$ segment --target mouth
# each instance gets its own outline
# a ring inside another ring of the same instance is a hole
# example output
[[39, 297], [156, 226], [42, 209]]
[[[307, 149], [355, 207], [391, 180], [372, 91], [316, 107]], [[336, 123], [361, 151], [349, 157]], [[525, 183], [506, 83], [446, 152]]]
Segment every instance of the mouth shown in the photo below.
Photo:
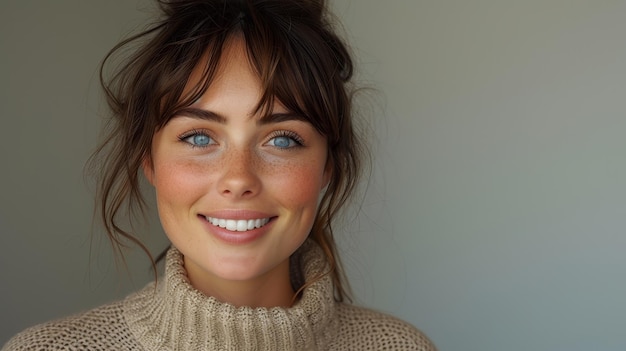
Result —
[[234, 219], [214, 218], [216, 217], [203, 216], [208, 222], [215, 226], [226, 229], [230, 231], [234, 231], [243, 232], [255, 229], [260, 228], [266, 225], [273, 218], [244, 219], [240, 219], [238, 220]]

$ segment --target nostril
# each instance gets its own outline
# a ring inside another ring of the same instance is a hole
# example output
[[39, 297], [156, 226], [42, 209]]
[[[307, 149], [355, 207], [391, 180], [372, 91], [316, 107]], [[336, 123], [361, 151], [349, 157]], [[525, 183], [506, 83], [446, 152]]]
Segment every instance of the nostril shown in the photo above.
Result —
[[231, 167], [225, 170], [218, 180], [217, 186], [220, 194], [223, 196], [236, 197], [251, 197], [258, 193], [261, 187], [261, 183], [257, 174], [249, 170], [243, 171], [238, 170], [236, 167]]

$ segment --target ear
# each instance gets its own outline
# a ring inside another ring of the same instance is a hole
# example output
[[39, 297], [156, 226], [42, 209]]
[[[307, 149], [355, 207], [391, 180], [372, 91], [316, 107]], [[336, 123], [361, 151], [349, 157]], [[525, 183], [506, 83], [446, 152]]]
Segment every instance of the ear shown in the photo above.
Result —
[[150, 184], [154, 186], [154, 169], [152, 163], [152, 161], [150, 155], [145, 155], [142, 161], [142, 165], [141, 166], [145, 177], [148, 181]]

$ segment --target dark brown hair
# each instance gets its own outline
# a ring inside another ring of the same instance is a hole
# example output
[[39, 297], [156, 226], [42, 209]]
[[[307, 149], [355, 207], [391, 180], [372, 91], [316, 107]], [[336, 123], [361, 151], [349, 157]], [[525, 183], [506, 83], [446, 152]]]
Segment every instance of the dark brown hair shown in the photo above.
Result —
[[[309, 236], [322, 247], [328, 261], [337, 300], [347, 299], [348, 288], [338, 256], [333, 236], [332, 221], [354, 191], [358, 181], [361, 166], [360, 147], [352, 122], [349, 82], [353, 72], [353, 64], [345, 45], [335, 33], [323, 0], [169, 0], [160, 0], [161, 19], [146, 30], [121, 42], [110, 51], [101, 66], [100, 77], [112, 114], [104, 141], [90, 161], [99, 171], [98, 196], [100, 215], [107, 233], [117, 251], [131, 243], [139, 245], [155, 263], [149, 251], [120, 221], [125, 218], [132, 223], [134, 215], [145, 210], [145, 202], [140, 189], [140, 171], [143, 160], [150, 157], [150, 148], [154, 133], [164, 126], [179, 110], [193, 103], [209, 86], [216, 71], [223, 48], [235, 35], [244, 39], [250, 61], [261, 81], [263, 93], [257, 108], [260, 113], [268, 113], [277, 98], [286, 108], [304, 117], [327, 139], [329, 164], [332, 170], [332, 175]], [[185, 88], [191, 73], [208, 56], [200, 82], [190, 90]], [[110, 74], [106, 73], [109, 65], [119, 57], [124, 61]]]

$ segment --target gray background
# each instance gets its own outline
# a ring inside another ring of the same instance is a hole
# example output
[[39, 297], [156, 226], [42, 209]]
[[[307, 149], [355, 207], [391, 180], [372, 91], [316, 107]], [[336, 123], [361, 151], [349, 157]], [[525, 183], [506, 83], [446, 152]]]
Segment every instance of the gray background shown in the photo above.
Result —
[[[599, 0], [455, 0], [421, 1], [335, 0], [332, 5], [343, 22], [361, 71], [357, 81], [373, 88], [360, 103], [375, 135], [373, 175], [358, 218], [342, 227], [341, 249], [359, 303], [395, 314], [424, 330], [442, 350], [626, 350], [626, 254], [626, 117], [626, 1]], [[0, 298], [0, 344], [28, 325], [76, 312], [125, 295], [150, 279], [147, 261], [138, 252], [130, 255], [131, 275], [115, 268], [105, 238], [91, 237], [92, 191], [82, 175], [82, 165], [96, 143], [103, 109], [96, 77], [96, 66], [111, 46], [150, 15], [145, 1], [3, 0], [0, 4]], [[142, 230], [154, 249], [164, 246], [163, 235], [157, 225]]]

